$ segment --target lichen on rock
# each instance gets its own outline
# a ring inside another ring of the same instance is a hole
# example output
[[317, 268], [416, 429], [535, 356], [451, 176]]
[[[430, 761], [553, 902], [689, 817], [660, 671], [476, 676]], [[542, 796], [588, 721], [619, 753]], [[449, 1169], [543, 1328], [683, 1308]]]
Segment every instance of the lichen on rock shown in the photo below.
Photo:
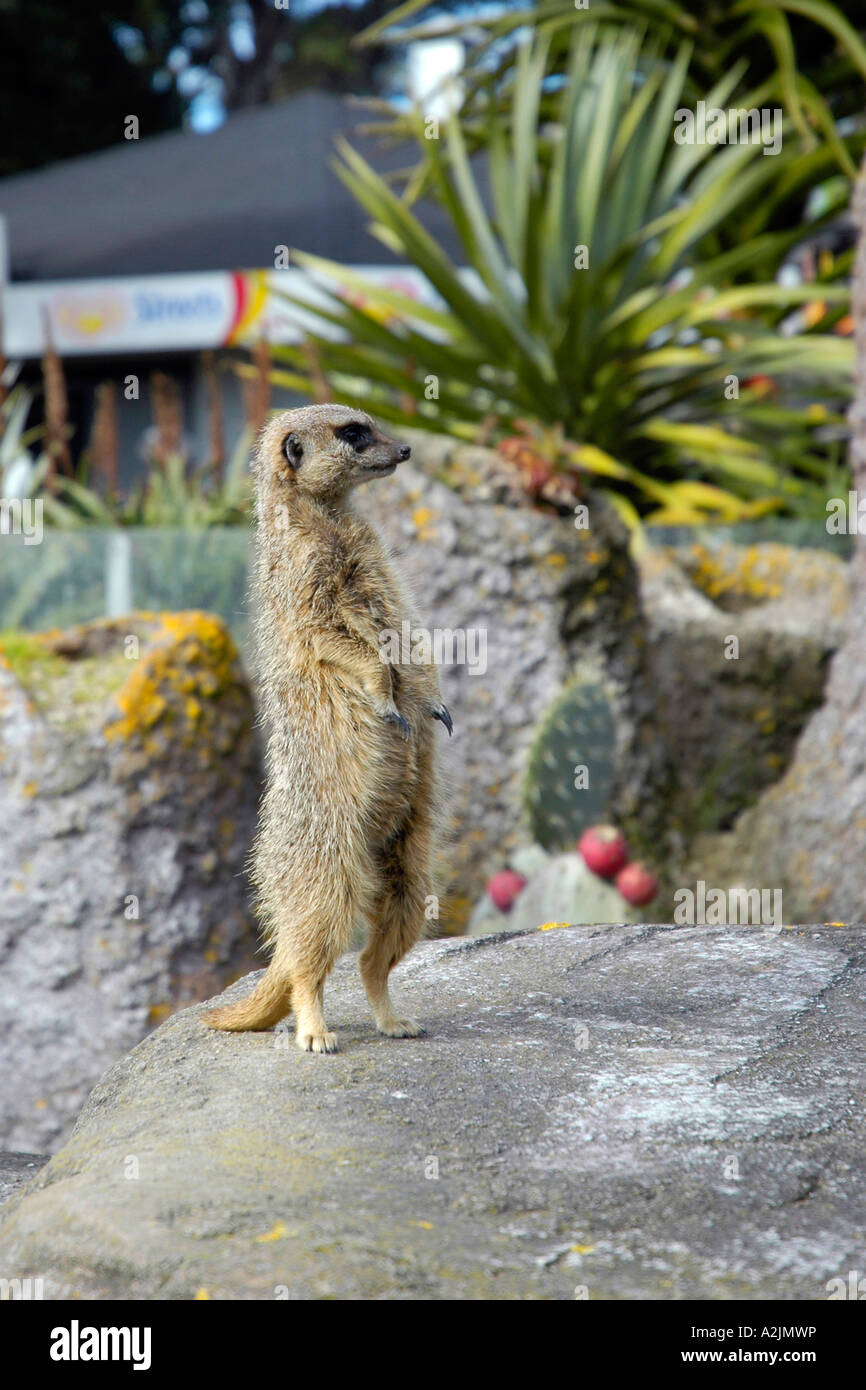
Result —
[[[8, 840], [0, 869], [0, 930], [5, 946], [6, 1003], [0, 1002], [0, 1038], [19, 1060], [0, 1101], [0, 1145], [45, 1149], [64, 1132], [88, 1088], [106, 1066], [179, 1005], [206, 996], [255, 962], [258, 936], [249, 903], [245, 866], [255, 826], [260, 777], [252, 698], [234, 643], [224, 624], [211, 614], [137, 613], [40, 634], [5, 634], [0, 637], [0, 819]], [[52, 1018], [51, 1030], [33, 1028], [31, 1018]]]

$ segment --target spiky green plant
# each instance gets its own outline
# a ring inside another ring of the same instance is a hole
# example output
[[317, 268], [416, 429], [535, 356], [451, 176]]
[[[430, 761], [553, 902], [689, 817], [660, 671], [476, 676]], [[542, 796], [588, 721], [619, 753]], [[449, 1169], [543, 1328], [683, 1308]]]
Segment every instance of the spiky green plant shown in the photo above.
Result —
[[[759, 144], [712, 146], [674, 143], [674, 114], [681, 106], [690, 50], [684, 45], [671, 65], [628, 30], [617, 37], [583, 24], [574, 34], [566, 82], [550, 93], [545, 39], [521, 47], [513, 74], [510, 115], [491, 114], [486, 140], [492, 212], [485, 207], [457, 118], [445, 122], [443, 139], [425, 140], [419, 116], [418, 137], [426, 172], [460, 237], [467, 273], [458, 272], [403, 199], [346, 143], [341, 144], [340, 177], [374, 219], [371, 230], [386, 247], [422, 271], [439, 297], [437, 306], [421, 305], [398, 291], [380, 289], [331, 261], [297, 255], [327, 290], [328, 303], [315, 309], [322, 329], [310, 337], [316, 361], [339, 399], [354, 403], [361, 391], [367, 407], [388, 418], [471, 438], [493, 421], [500, 434], [512, 434], [525, 418], [560, 425], [571, 446], [567, 463], [598, 476], [624, 514], [657, 513], [664, 521], [746, 517], [771, 508], [804, 513], [822, 511], [827, 455], [818, 428], [839, 427], [854, 351], [851, 343], [827, 330], [846, 308], [848, 289], [837, 283], [787, 288], [776, 282], [739, 284], [737, 277], [755, 264], [779, 266], [804, 229], [766, 235], [705, 260], [696, 251], [720, 221], [780, 192], [776, 160], [797, 164], [794, 152], [764, 158]], [[275, 382], [312, 393], [308, 346], [274, 348]], [[824, 309], [807, 332], [780, 332], [785, 315], [820, 296]], [[746, 383], [759, 376], [781, 384], [784, 393], [772, 404]], [[723, 108], [738, 76], [730, 73], [707, 97]]]
[[86, 459], [76, 478], [58, 477], [53, 494], [44, 496], [44, 515], [49, 525], [69, 527], [115, 526], [184, 527], [194, 530], [240, 524], [247, 521], [251, 507], [251, 485], [248, 462], [252, 441], [249, 431], [244, 430], [236, 446], [225, 475], [215, 486], [209, 482], [207, 469], [188, 474], [185, 459], [176, 454], [169, 455], [161, 464], [153, 463], [145, 480], [134, 488], [128, 497], [120, 499], [105, 495], [88, 483]]
[[49, 469], [47, 455], [33, 453], [33, 446], [44, 437], [44, 429], [40, 426], [27, 429], [26, 424], [34, 399], [34, 391], [22, 384], [15, 384], [19, 372], [10, 366], [9, 371], [11, 387], [0, 405], [0, 497], [8, 499], [32, 497], [40, 488]]
[[[411, 40], [458, 34], [470, 47], [471, 61], [461, 77], [465, 91], [460, 115], [471, 139], [479, 137], [489, 105], [507, 99], [507, 78], [517, 59], [517, 36], [533, 29], [551, 39], [551, 72], [564, 70], [574, 27], [601, 22], [610, 27], [639, 27], [656, 39], [662, 52], [672, 58], [684, 39], [692, 43], [686, 92], [690, 102], [705, 96], [735, 63], [742, 62], [743, 74], [735, 99], [757, 82], [765, 82], [772, 101], [783, 105], [806, 151], [828, 143], [837, 165], [849, 180], [856, 176], [857, 126], [840, 130], [839, 119], [863, 113], [863, 84], [866, 77], [866, 12], [850, 4], [846, 8], [826, 0], [615, 0], [594, 0], [579, 7], [575, 0], [547, 0], [515, 8], [509, 6], [480, 13], [459, 11], [447, 18], [436, 12], [430, 21], [418, 17], [435, 6], [428, 0], [406, 0], [360, 34], [357, 43], [404, 45]], [[370, 127], [398, 135], [409, 133], [406, 115], [396, 108], [370, 102], [382, 119]]]
[[616, 751], [614, 714], [611, 698], [599, 682], [580, 676], [567, 684], [540, 722], [529, 752], [524, 782], [524, 808], [534, 839], [548, 850], [573, 848], [585, 828], [609, 820]]

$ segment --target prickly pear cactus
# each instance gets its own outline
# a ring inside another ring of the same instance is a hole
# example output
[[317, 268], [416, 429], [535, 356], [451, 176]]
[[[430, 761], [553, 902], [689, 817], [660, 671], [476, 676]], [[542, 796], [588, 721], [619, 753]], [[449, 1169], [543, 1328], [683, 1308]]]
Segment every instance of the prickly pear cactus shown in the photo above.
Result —
[[524, 782], [524, 805], [534, 839], [549, 851], [572, 847], [586, 828], [609, 819], [609, 807], [613, 782], [615, 750], [615, 729], [613, 708], [608, 694], [600, 683], [581, 677], [568, 683], [542, 720], [531, 745]]

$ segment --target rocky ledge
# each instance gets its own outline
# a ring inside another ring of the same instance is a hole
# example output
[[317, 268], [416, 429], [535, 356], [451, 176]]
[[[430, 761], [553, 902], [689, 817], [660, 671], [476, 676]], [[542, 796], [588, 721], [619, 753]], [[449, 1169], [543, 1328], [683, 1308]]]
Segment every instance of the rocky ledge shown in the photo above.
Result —
[[[422, 945], [398, 969], [394, 993], [428, 1028], [425, 1038], [394, 1041], [374, 1035], [353, 957], [343, 958], [328, 989], [328, 1014], [343, 1049], [333, 1058], [299, 1053], [290, 1032], [225, 1036], [204, 1029], [198, 1004], [172, 1017], [108, 1072], [91, 1095], [68, 1144], [7, 1203], [0, 1232], [0, 1273], [8, 1279], [43, 1276], [46, 1297], [178, 1299], [364, 1298], [369, 1299], [825, 1299], [829, 1280], [866, 1268], [866, 1129], [863, 1100], [865, 934], [861, 927], [768, 929], [625, 925], [536, 931]], [[250, 976], [223, 996], [234, 999], [250, 987]]]

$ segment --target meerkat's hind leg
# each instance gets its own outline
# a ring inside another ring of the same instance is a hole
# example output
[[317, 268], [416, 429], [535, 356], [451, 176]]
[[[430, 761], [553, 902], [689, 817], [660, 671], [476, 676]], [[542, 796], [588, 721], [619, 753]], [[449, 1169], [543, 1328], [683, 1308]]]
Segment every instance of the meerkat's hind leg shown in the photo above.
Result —
[[360, 972], [379, 1033], [392, 1037], [408, 1037], [423, 1035], [424, 1029], [416, 1020], [399, 1015], [391, 998], [388, 983], [390, 971], [423, 934], [426, 897], [429, 886], [429, 830], [424, 822], [414, 825], [395, 839], [381, 852], [381, 889], [371, 912], [371, 929], [368, 943], [360, 958]]
[[318, 1053], [333, 1053], [339, 1050], [337, 1034], [326, 1027], [323, 1011], [324, 980], [315, 983], [309, 976], [294, 976], [293, 983], [293, 995], [296, 1018], [296, 1041], [302, 1050]]
[[344, 857], [335, 857], [325, 864], [321, 883], [307, 885], [317, 910], [309, 911], [301, 921], [295, 920], [278, 940], [274, 957], [279, 959], [280, 969], [290, 978], [293, 1010], [295, 1014], [297, 1044], [302, 1050], [317, 1053], [332, 1053], [338, 1050], [337, 1035], [326, 1026], [323, 1008], [325, 981], [340, 955], [348, 948], [354, 922], [364, 914], [372, 897], [373, 886], [369, 874], [360, 867], [357, 854], [350, 859], [344, 845]]

